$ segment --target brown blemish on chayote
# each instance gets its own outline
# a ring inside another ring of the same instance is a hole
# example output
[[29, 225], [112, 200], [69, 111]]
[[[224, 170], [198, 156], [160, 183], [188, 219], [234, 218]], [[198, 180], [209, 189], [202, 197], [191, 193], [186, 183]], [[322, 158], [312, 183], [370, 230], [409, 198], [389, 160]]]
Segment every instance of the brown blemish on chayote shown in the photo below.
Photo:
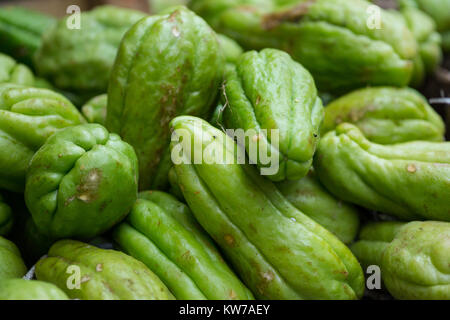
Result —
[[308, 0], [297, 5], [285, 11], [268, 14], [263, 17], [262, 25], [263, 29], [268, 30], [274, 29], [284, 22], [298, 22], [302, 17], [308, 13], [310, 6], [314, 4], [317, 0]]

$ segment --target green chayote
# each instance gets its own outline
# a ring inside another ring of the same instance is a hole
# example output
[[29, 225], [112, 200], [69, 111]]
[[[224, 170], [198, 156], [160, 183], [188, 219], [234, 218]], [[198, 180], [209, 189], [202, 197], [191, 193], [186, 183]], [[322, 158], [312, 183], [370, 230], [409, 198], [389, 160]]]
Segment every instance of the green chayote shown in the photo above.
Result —
[[0, 53], [0, 83], [13, 83], [21, 85], [33, 86], [35, 82], [34, 76], [31, 70], [26, 66], [22, 64], [18, 63], [12, 58], [4, 54]]
[[[37, 262], [35, 271], [37, 279], [55, 284], [71, 298], [77, 298], [83, 300], [172, 300], [173, 296], [159, 278], [154, 274], [141, 262], [130, 256], [118, 251], [101, 249], [82, 242], [70, 240], [60, 240], [53, 245], [48, 252], [48, 256]], [[80, 288], [68, 288], [69, 277], [73, 277], [75, 267], [79, 267]]]
[[12, 191], [23, 192], [27, 166], [34, 152], [54, 133], [63, 128], [84, 123], [84, 119], [75, 107], [63, 96], [50, 90], [34, 88], [5, 83], [0, 85], [0, 149], [7, 152], [0, 152], [0, 187]]
[[443, 141], [445, 128], [442, 118], [438, 115], [419, 92], [409, 88], [375, 87], [356, 90], [333, 101], [325, 109], [325, 115], [322, 130], [322, 135], [330, 131], [343, 122], [348, 122], [357, 126], [369, 141], [380, 144], [391, 144], [416, 140]]
[[0, 300], [67, 300], [68, 298], [66, 294], [60, 289], [54, 285], [50, 283], [35, 280], [13, 279], [7, 279], [7, 280], [0, 282]]
[[235, 63], [243, 52], [243, 50], [241, 46], [236, 42], [232, 39], [222, 34], [217, 34], [217, 35], [221, 49], [225, 57], [226, 62], [231, 63]]
[[338, 126], [335, 130], [328, 133], [321, 139], [315, 159], [314, 166], [320, 180], [328, 190], [340, 199], [357, 204], [366, 208], [393, 215], [405, 220], [417, 220], [428, 219], [444, 221], [450, 221], [450, 142], [440, 142], [416, 141], [390, 145], [381, 145], [372, 143], [366, 139], [358, 128], [351, 124], [345, 123]]
[[275, 184], [284, 196], [290, 202], [300, 211], [324, 227], [335, 235], [343, 242], [347, 244], [352, 242], [355, 238], [357, 234], [359, 226], [358, 210], [354, 206], [349, 203], [344, 202], [336, 198], [327, 191], [319, 181], [315, 173], [313, 169], [304, 178], [294, 181], [286, 181]]
[[343, 92], [368, 85], [382, 85], [403, 86], [409, 83], [413, 67], [413, 61], [417, 54], [417, 42], [402, 18], [395, 14], [381, 9], [379, 19], [370, 2], [361, 0], [216, 0], [193, 0], [190, 7], [203, 17], [215, 30], [233, 38], [246, 49], [276, 48], [286, 51], [311, 72], [320, 90], [327, 92]]
[[44, 33], [41, 45], [35, 55], [35, 66], [39, 75], [48, 79], [59, 88], [92, 95], [99, 94], [106, 91], [110, 73], [121, 39], [129, 28], [139, 20], [147, 15], [142, 12], [111, 6], [101, 6], [91, 11], [81, 13], [79, 26], [75, 26], [75, 19], [71, 16], [65, 17]]
[[450, 300], [450, 223], [431, 221], [413, 222], [408, 223], [390, 222], [373, 223], [366, 226], [362, 229], [359, 241], [352, 245], [352, 250], [364, 266], [375, 265], [380, 267], [383, 281], [389, 292], [397, 299], [428, 300]]
[[[359, 264], [348, 248], [332, 234], [291, 205], [269, 180], [259, 175], [256, 169], [247, 164], [238, 164], [237, 159], [243, 156], [243, 152], [230, 137], [201, 119], [182, 115], [172, 120], [171, 125], [175, 135], [180, 134], [181, 141], [173, 140], [171, 144], [172, 153], [180, 154], [182, 162], [174, 166], [180, 187], [187, 202], [197, 220], [221, 248], [244, 282], [259, 299], [355, 299], [361, 297], [364, 289], [363, 273]], [[200, 148], [204, 162], [198, 163], [192, 161]], [[228, 158], [234, 159], [233, 162], [221, 162]]]
[[114, 232], [114, 238], [125, 252], [141, 261], [162, 280], [177, 299], [188, 300], [221, 300], [252, 299], [253, 296], [226, 264], [215, 247], [212, 241], [197, 223], [188, 207], [168, 194], [156, 191], [140, 192], [139, 197], [126, 221], [117, 227]]
[[91, 123], [97, 123], [105, 126], [106, 119], [107, 105], [107, 94], [102, 94], [91, 99], [83, 106], [81, 110], [86, 119]]
[[109, 130], [118, 134], [135, 148], [139, 160], [140, 190], [148, 189], [154, 184], [158, 184], [155, 188], [167, 183], [167, 174], [171, 164], [168, 149], [170, 140], [169, 121], [177, 115], [187, 114], [199, 116], [208, 116], [222, 80], [224, 59], [214, 32], [202, 19], [184, 7], [179, 7], [167, 14], [151, 16], [140, 21], [131, 28], [122, 41], [112, 73], [108, 94], [108, 101], [106, 125]]
[[184, 5], [189, 4], [187, 3], [191, 0], [148, 0], [150, 9], [152, 13], [159, 13], [173, 6]]
[[8, 234], [11, 230], [13, 225], [13, 216], [12, 211], [9, 205], [5, 203], [2, 195], [0, 193], [0, 236], [4, 236]]
[[[287, 53], [274, 49], [265, 49], [260, 52], [250, 51], [241, 55], [235, 65], [228, 65], [225, 75], [224, 96], [224, 108], [222, 120], [227, 129], [243, 129], [245, 133], [251, 135], [244, 141], [240, 141], [246, 148], [249, 158], [261, 168], [271, 167], [276, 170], [268, 171], [267, 177], [275, 181], [298, 179], [306, 175], [311, 166], [314, 153], [319, 139], [320, 127], [323, 120], [323, 109], [321, 100], [318, 96], [314, 81], [309, 72], [298, 63], [292, 60]], [[270, 159], [265, 159], [260, 156], [265, 152]]]
[[138, 182], [137, 167], [137, 159], [133, 148], [128, 144], [124, 142], [115, 134], [110, 134], [103, 126], [96, 124], [85, 124], [64, 129], [50, 137], [46, 142], [35, 154], [30, 162], [27, 174], [25, 193], [25, 198], [27, 206], [39, 231], [44, 234], [55, 238], [70, 237], [88, 238], [98, 235], [122, 220], [128, 213], [137, 197], [137, 186]]
[[27, 271], [27, 269], [23, 261], [19, 250], [14, 243], [0, 236], [0, 284], [4, 279], [15, 278], [20, 278], [24, 276]]

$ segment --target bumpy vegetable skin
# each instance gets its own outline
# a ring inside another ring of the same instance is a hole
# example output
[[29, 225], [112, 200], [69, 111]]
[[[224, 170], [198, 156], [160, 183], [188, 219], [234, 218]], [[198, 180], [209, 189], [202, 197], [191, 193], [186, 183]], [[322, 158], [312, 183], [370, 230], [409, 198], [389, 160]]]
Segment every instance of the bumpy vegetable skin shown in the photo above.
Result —
[[322, 135], [334, 129], [340, 124], [346, 122], [351, 123], [358, 127], [369, 141], [380, 144], [392, 144], [416, 140], [437, 141], [443, 141], [445, 128], [443, 120], [433, 109], [422, 95], [413, 89], [407, 88], [381, 87], [358, 89], [331, 102], [325, 109], [325, 115], [322, 130]]
[[338, 126], [335, 130], [328, 133], [322, 138], [315, 159], [314, 166], [321, 182], [325, 185], [328, 190], [341, 199], [409, 221], [427, 219], [445, 221], [450, 221], [450, 142], [438, 142], [416, 141], [391, 145], [380, 145], [372, 143], [366, 139], [358, 128], [351, 124], [345, 123]]
[[[260, 176], [256, 170], [248, 165], [232, 164], [222, 164], [214, 158], [223, 151], [222, 156], [242, 156], [242, 150], [236, 146], [232, 139], [206, 122], [194, 117], [183, 116], [172, 119], [171, 126], [176, 132], [180, 129], [190, 133], [190, 138], [184, 138], [180, 141], [171, 141], [172, 152], [180, 155], [185, 162], [175, 165], [178, 182], [188, 204], [197, 220], [222, 249], [246, 285], [250, 288], [257, 298], [272, 299], [355, 299], [360, 297], [364, 289], [363, 274], [358, 262], [347, 247], [328, 231], [299, 211], [288, 202], [270, 181]], [[187, 152], [188, 144], [201, 146], [204, 161], [200, 164], [192, 164], [193, 154]]]
[[397, 299], [428, 300], [450, 300], [450, 269], [449, 265], [450, 257], [450, 223], [431, 221], [413, 222], [408, 223], [390, 222], [373, 223], [366, 226], [362, 229], [359, 241], [352, 245], [352, 250], [364, 266], [377, 265], [381, 268], [382, 279], [389, 292]]
[[140, 192], [139, 197], [126, 221], [117, 227], [114, 232], [114, 239], [125, 252], [145, 263], [162, 280], [177, 299], [192, 300], [221, 300], [252, 299], [253, 296], [226, 264], [223, 260], [212, 241], [196, 221], [188, 207], [168, 194], [156, 191]]
[[199, 116], [208, 116], [222, 79], [224, 59], [214, 32], [202, 19], [184, 7], [177, 7], [167, 14], [151, 16], [140, 21], [131, 28], [122, 41], [112, 73], [108, 93], [108, 101], [106, 125], [109, 130], [118, 134], [135, 148], [139, 160], [140, 190], [161, 187], [168, 184], [167, 175], [170, 168], [170, 158], [168, 150], [170, 136], [168, 123], [177, 115], [187, 114]]
[[12, 58], [4, 54], [0, 53], [0, 83], [16, 83], [14, 84], [33, 86], [35, 82], [34, 76], [31, 70], [26, 66], [22, 64], [18, 63]]
[[[84, 300], [171, 300], [173, 296], [157, 276], [150, 271], [143, 263], [119, 251], [100, 249], [82, 242], [70, 240], [61, 240], [53, 245], [45, 258], [41, 259], [36, 265], [35, 271], [37, 279], [55, 284], [71, 298], [76, 298]], [[80, 270], [80, 287], [69, 289], [67, 285], [71, 274], [67, 272], [70, 266], [78, 266]]]
[[105, 126], [106, 119], [107, 105], [107, 94], [102, 94], [91, 99], [83, 106], [81, 110], [83, 115], [87, 119], [89, 123], [97, 123]]
[[284, 196], [290, 202], [300, 211], [315, 221], [338, 237], [341, 241], [347, 244], [352, 242], [355, 238], [358, 232], [359, 226], [359, 221], [358, 210], [351, 204], [340, 200], [328, 192], [318, 179], [313, 169], [308, 174], [308, 175], [301, 179], [293, 181], [286, 181], [276, 184], [277, 187]]
[[137, 198], [137, 159], [133, 148], [122, 140], [115, 134], [110, 134], [103, 126], [96, 124], [85, 124], [64, 129], [50, 137], [33, 157], [28, 168], [25, 192], [25, 198], [27, 206], [39, 231], [46, 235], [57, 238], [69, 237], [86, 238], [93, 237], [107, 230], [126, 216]]

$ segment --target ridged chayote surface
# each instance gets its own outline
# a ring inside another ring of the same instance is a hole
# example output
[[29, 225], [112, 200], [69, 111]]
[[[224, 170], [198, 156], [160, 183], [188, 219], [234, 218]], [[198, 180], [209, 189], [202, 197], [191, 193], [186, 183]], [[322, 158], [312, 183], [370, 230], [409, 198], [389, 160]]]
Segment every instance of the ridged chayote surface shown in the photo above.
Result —
[[54, 285], [50, 283], [35, 280], [13, 279], [9, 279], [4, 281], [0, 282], [0, 300], [67, 300], [68, 298], [66, 294], [60, 289]]
[[118, 134], [135, 148], [139, 161], [140, 189], [158, 188], [167, 184], [167, 174], [171, 164], [168, 149], [170, 140], [169, 121], [177, 115], [189, 114], [199, 116], [207, 116], [216, 97], [223, 73], [222, 68], [225, 62], [215, 33], [202, 19], [184, 7], [176, 7], [169, 13], [147, 17], [133, 26], [122, 41], [112, 73], [108, 94], [108, 101], [106, 125], [109, 130]]
[[342, 92], [368, 85], [384, 85], [403, 86], [409, 83], [413, 67], [413, 61], [417, 54], [417, 44], [413, 35], [402, 18], [391, 12], [381, 10], [380, 27], [371, 26], [370, 2], [362, 0], [288, 0], [284, 1], [274, 0], [192, 0], [190, 7], [202, 16], [218, 31], [237, 40], [246, 49], [278, 48], [286, 51], [312, 73], [319, 89], [326, 92]]
[[26, 66], [22, 64], [18, 63], [12, 58], [4, 54], [0, 53], [0, 83], [16, 83], [14, 84], [33, 86], [35, 82], [34, 76], [31, 70]]
[[[130, 256], [118, 251], [101, 249], [82, 242], [70, 240], [62, 240], [57, 242], [51, 247], [47, 257], [40, 260], [36, 265], [35, 273], [38, 280], [49, 282], [54, 284], [64, 291], [71, 298], [77, 298], [83, 300], [172, 300], [173, 296], [159, 278], [154, 274], [141, 262]], [[80, 269], [80, 288], [70, 287], [66, 284], [75, 284], [70, 277], [76, 274], [68, 272], [70, 266]]]
[[75, 107], [63, 96], [50, 90], [34, 88], [5, 83], [0, 85], [0, 149], [7, 152], [0, 152], [0, 187], [12, 191], [23, 192], [25, 184], [25, 176], [28, 163], [33, 155], [46, 140], [51, 135], [63, 128], [84, 123], [84, 119]]
[[42, 147], [36, 152], [31, 161], [27, 173], [25, 196], [26, 204], [40, 232], [48, 236], [61, 238], [66, 237], [88, 238], [100, 234], [122, 220], [128, 213], [137, 197], [138, 174], [137, 169], [137, 159], [133, 148], [128, 144], [124, 142], [115, 134], [110, 134], [103, 126], [96, 124], [85, 124], [64, 129], [50, 137]]
[[320, 183], [313, 169], [303, 178], [298, 180], [281, 182], [276, 184], [277, 187], [287, 200], [291, 202], [296, 208], [335, 235], [343, 242], [347, 244], [352, 242], [355, 238], [358, 232], [359, 224], [358, 210], [352, 204], [340, 200], [328, 192], [324, 186]]
[[390, 145], [381, 145], [372, 143], [366, 139], [358, 128], [351, 124], [345, 123], [325, 135], [320, 142], [315, 159], [314, 166], [320, 180], [328, 190], [340, 199], [354, 203], [367, 208], [393, 215], [408, 221], [427, 219], [445, 221], [450, 221], [450, 142], [438, 142], [416, 141]]
[[383, 281], [389, 292], [397, 299], [428, 300], [450, 300], [450, 223], [444, 222], [426, 221], [424, 222], [412, 222], [408, 223], [390, 222], [373, 223], [366, 226], [362, 229], [359, 241], [352, 245], [352, 250], [364, 266], [376, 265], [380, 267]]
[[[262, 168], [275, 165], [272, 161], [267, 164], [265, 160], [260, 159], [261, 152], [273, 156], [277, 153], [278, 159], [275, 164], [279, 167], [273, 172], [266, 176], [270, 179], [276, 181], [298, 179], [306, 175], [311, 166], [313, 157], [319, 138], [321, 124], [323, 120], [323, 108], [312, 77], [309, 72], [296, 62], [285, 52], [274, 49], [265, 49], [259, 52], [253, 51], [247, 52], [240, 56], [235, 65], [228, 65], [226, 70], [225, 77], [222, 121], [226, 128], [234, 129], [253, 130], [252, 136], [245, 140], [245, 145], [249, 158]], [[277, 137], [272, 134], [272, 130], [276, 130]]]
[[[178, 183], [188, 204], [197, 220], [221, 248], [246, 285], [250, 288], [257, 298], [264, 299], [356, 299], [362, 296], [364, 288], [364, 278], [360, 265], [349, 249], [332, 234], [291, 205], [269, 180], [261, 177], [255, 168], [234, 162], [225, 164], [214, 159], [219, 155], [235, 157], [243, 157], [241, 149], [237, 147], [231, 138], [199, 118], [184, 116], [173, 119], [170, 126], [177, 132], [189, 133], [190, 137], [183, 138], [181, 142], [172, 141], [172, 152], [182, 155], [183, 163], [175, 165]], [[193, 154], [188, 152], [189, 144], [201, 146], [204, 161], [200, 164], [192, 164]]]
[[0, 194], [0, 236], [4, 236], [8, 234], [11, 230], [13, 225], [13, 214], [10, 206], [4, 201], [4, 197]]
[[196, 221], [188, 207], [170, 195], [159, 191], [140, 192], [139, 197], [126, 221], [117, 227], [114, 232], [114, 239], [120, 246], [127, 253], [143, 262], [161, 279], [177, 299], [188, 300], [245, 300], [254, 298], [252, 294], [226, 264], [209, 237]]
[[0, 284], [4, 279], [15, 278], [20, 278], [24, 276], [27, 271], [27, 269], [21, 257], [20, 251], [14, 243], [0, 236]]
[[356, 90], [341, 97], [328, 104], [325, 109], [325, 116], [322, 128], [322, 135], [344, 122], [352, 123], [360, 129], [368, 140], [381, 144], [391, 144], [416, 140], [439, 141], [444, 141], [445, 125], [441, 118], [432, 108], [421, 94], [413, 89], [407, 88], [381, 87], [374, 87]]
[[41, 46], [35, 54], [34, 65], [40, 75], [48, 79], [59, 88], [81, 93], [95, 95], [106, 91], [110, 73], [121, 39], [131, 26], [146, 15], [142, 12], [111, 6], [100, 6], [93, 10], [80, 13], [80, 29], [69, 28], [75, 19], [71, 16], [66, 16], [44, 33]]
[[93, 123], [97, 123], [105, 126], [106, 119], [107, 105], [107, 94], [102, 94], [91, 99], [82, 107], [81, 111], [84, 116], [88, 122]]

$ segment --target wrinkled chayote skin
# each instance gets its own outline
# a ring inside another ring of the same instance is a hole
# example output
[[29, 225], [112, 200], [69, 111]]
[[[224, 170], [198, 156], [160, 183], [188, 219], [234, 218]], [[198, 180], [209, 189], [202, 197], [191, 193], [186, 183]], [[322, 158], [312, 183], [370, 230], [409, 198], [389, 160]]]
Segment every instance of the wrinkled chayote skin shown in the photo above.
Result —
[[184, 7], [176, 7], [170, 13], [148, 17], [140, 21], [131, 28], [122, 41], [112, 73], [108, 94], [108, 101], [106, 125], [109, 130], [118, 134], [135, 148], [139, 160], [140, 190], [163, 187], [167, 182], [167, 173], [171, 166], [168, 148], [170, 136], [168, 123], [177, 115], [187, 114], [199, 116], [207, 116], [216, 97], [223, 73], [222, 68], [225, 62], [214, 31], [199, 17]]
[[24, 192], [26, 170], [29, 162], [34, 153], [46, 140], [51, 135], [63, 128], [84, 123], [84, 119], [75, 107], [63, 96], [50, 90], [34, 88], [5, 83], [0, 85], [0, 150], [4, 151], [0, 153], [0, 187], [11, 191]]
[[155, 191], [146, 191], [141, 193], [125, 223], [118, 226], [114, 232], [114, 239], [125, 252], [141, 261], [162, 280], [178, 300], [218, 300], [253, 299], [253, 296], [226, 264], [215, 247], [212, 241], [197, 223], [188, 207], [167, 193]]
[[222, 34], [217, 34], [217, 35], [221, 49], [225, 57], [226, 62], [231, 63], [236, 63], [239, 57], [243, 52], [243, 49], [237, 42], [230, 38]]
[[[259, 299], [355, 299], [361, 297], [364, 289], [364, 278], [360, 265], [347, 247], [328, 231], [295, 208], [276, 188], [271, 181], [260, 176], [254, 166], [237, 164], [235, 157], [243, 157], [243, 152], [230, 137], [201, 119], [187, 116], [180, 116], [171, 121], [171, 126], [176, 134], [181, 131], [190, 133], [190, 140], [183, 137], [182, 141], [171, 141], [172, 152], [182, 155], [183, 162], [174, 166], [183, 195], [197, 220], [221, 248], [244, 282]], [[202, 146], [203, 162], [199, 164], [192, 164], [194, 158], [189, 149], [190, 145]], [[216, 158], [221, 152], [225, 160], [226, 156], [234, 158], [235, 162], [223, 164]]]
[[137, 166], [137, 159], [133, 149], [130, 145], [124, 142], [115, 134], [110, 134], [103, 126], [96, 124], [85, 124], [64, 129], [50, 137], [42, 147], [36, 152], [31, 161], [27, 173], [25, 193], [25, 200], [28, 208], [39, 231], [46, 235], [57, 238], [67, 237], [90, 238], [102, 233], [123, 219], [128, 213], [137, 197], [137, 185], [138, 181]]
[[111, 6], [101, 6], [91, 11], [81, 13], [79, 29], [75, 27], [73, 16], [69, 16], [61, 20], [44, 33], [41, 46], [35, 55], [35, 66], [39, 75], [48, 79], [59, 88], [81, 93], [86, 93], [91, 95], [100, 94], [106, 91], [110, 73], [121, 39], [131, 26], [146, 15], [142, 12]]
[[0, 53], [0, 83], [13, 83], [21, 85], [33, 86], [35, 82], [34, 76], [31, 70], [26, 66], [22, 64], [18, 63], [12, 58], [4, 54]]
[[389, 214], [408, 221], [427, 219], [443, 221], [450, 221], [450, 142], [438, 142], [416, 141], [390, 145], [381, 145], [372, 143], [366, 139], [358, 128], [351, 124], [345, 123], [338, 126], [335, 130], [328, 133], [321, 139], [315, 159], [314, 166], [320, 180], [330, 192], [342, 200], [354, 203], [366, 208]]
[[380, 144], [392, 144], [416, 140], [437, 141], [443, 141], [445, 128], [443, 120], [433, 109], [422, 95], [413, 89], [407, 88], [381, 87], [375, 87], [356, 90], [333, 101], [325, 107], [325, 115], [322, 127], [322, 135], [332, 130], [341, 123], [347, 122], [356, 125], [369, 141]]
[[50, 283], [35, 280], [13, 279], [8, 279], [0, 282], [0, 300], [67, 300], [68, 298], [66, 294], [60, 289], [54, 285]]
[[[252, 130], [251, 136], [244, 142], [249, 158], [260, 167], [267, 167], [274, 166], [273, 162], [260, 159], [261, 152], [271, 156], [278, 154], [275, 160], [277, 167], [275, 172], [267, 175], [269, 179], [276, 181], [299, 179], [306, 175], [311, 166], [314, 153], [319, 139], [320, 127], [323, 120], [323, 108], [312, 77], [309, 72], [291, 58], [287, 53], [274, 49], [265, 49], [259, 52], [253, 51], [247, 52], [240, 56], [236, 64], [227, 66], [224, 89], [224, 113], [222, 117], [226, 129], [235, 129]], [[251, 152], [256, 149], [260, 152]]]
[[341, 241], [347, 244], [352, 242], [356, 237], [359, 227], [359, 221], [358, 210], [352, 205], [336, 198], [325, 189], [318, 179], [314, 171], [315, 170], [311, 170], [308, 175], [301, 179], [293, 181], [286, 181], [276, 184], [277, 187], [284, 196], [290, 202], [300, 211], [315, 221], [338, 237]]
[[413, 67], [413, 61], [417, 54], [417, 44], [413, 35], [402, 18], [395, 14], [386, 10], [380, 10], [380, 28], [375, 24], [374, 13], [371, 2], [361, 0], [241, 0], [193, 0], [190, 7], [203, 17], [215, 30], [233, 38], [246, 49], [276, 48], [286, 51], [312, 73], [320, 91], [340, 93], [368, 85], [381, 85], [404, 86], [409, 83]]
[[107, 94], [102, 94], [91, 99], [81, 108], [82, 113], [89, 123], [97, 123], [105, 126], [106, 119], [107, 105]]
[[[37, 279], [55, 284], [71, 298], [75, 298], [83, 300], [172, 300], [173, 296], [159, 278], [154, 274], [141, 262], [130, 256], [118, 251], [101, 249], [82, 242], [70, 240], [62, 240], [55, 243], [48, 252], [48, 256], [37, 262], [35, 272]], [[79, 267], [80, 273], [80, 288], [68, 288], [69, 277], [73, 277], [74, 273], [70, 267]]]
[[364, 266], [376, 265], [380, 267], [383, 281], [389, 292], [397, 299], [424, 300], [450, 300], [450, 223], [432, 221], [416, 222], [406, 223], [388, 222], [373, 223], [365, 226], [361, 232], [359, 241], [352, 245], [352, 250]]
[[27, 269], [21, 257], [20, 251], [14, 243], [0, 236], [0, 284], [4, 279], [15, 278], [20, 278], [24, 276], [27, 271]]
[[0, 193], [0, 236], [4, 236], [8, 234], [11, 230], [13, 225], [13, 216], [12, 211], [10, 207], [7, 203], [4, 202], [4, 198]]

